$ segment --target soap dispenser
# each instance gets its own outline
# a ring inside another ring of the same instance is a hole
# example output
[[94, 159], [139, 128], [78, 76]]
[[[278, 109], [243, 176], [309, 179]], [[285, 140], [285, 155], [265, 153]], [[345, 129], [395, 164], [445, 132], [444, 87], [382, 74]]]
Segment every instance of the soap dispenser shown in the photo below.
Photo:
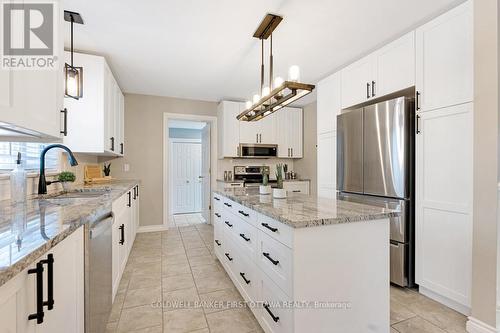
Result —
[[11, 171], [10, 178], [10, 185], [11, 201], [14, 203], [21, 203], [26, 201], [27, 183], [27, 175], [26, 171], [23, 166], [21, 158], [21, 154], [22, 153], [18, 152], [15, 168]]

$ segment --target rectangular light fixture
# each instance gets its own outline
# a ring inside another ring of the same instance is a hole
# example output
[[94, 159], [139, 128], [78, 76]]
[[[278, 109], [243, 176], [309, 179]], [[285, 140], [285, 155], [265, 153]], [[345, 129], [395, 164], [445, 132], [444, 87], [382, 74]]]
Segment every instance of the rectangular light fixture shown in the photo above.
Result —
[[65, 96], [73, 98], [78, 99], [83, 97], [83, 67], [75, 67], [70, 65], [66, 63], [65, 66]]
[[236, 119], [243, 121], [257, 121], [267, 116], [312, 92], [315, 87], [314, 85], [301, 83], [299, 82], [285, 81], [281, 86], [276, 88], [270, 92], [268, 96], [265, 96], [249, 108], [238, 115]]

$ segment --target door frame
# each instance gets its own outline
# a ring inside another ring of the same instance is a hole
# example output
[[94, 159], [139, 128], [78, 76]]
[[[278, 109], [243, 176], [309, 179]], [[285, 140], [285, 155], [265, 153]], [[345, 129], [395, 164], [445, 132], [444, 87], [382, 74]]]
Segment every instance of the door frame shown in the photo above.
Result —
[[[169, 223], [171, 215], [171, 211], [169, 195], [170, 182], [169, 181], [169, 169], [170, 146], [169, 129], [168, 124], [169, 120], [187, 120], [205, 122], [210, 123], [211, 128], [210, 139], [210, 192], [216, 188], [216, 177], [213, 175], [217, 175], [217, 129], [217, 117], [215, 116], [174, 113], [163, 113], [163, 179], [162, 185], [163, 187], [163, 198], [162, 202], [163, 218], [163, 226], [168, 229], [173, 226]], [[210, 214], [210, 220], [206, 222], [212, 225], [212, 214]], [[212, 198], [210, 196], [210, 204], [213, 208]]]
[[[173, 159], [173, 145], [176, 143], [188, 143], [197, 144], [201, 145], [201, 139], [196, 139], [174, 138], [169, 138], [169, 142], [168, 142], [170, 150], [169, 152], [168, 161], [168, 179], [171, 180], [173, 179], [173, 173], [172, 175], [173, 167], [172, 161]], [[169, 215], [174, 215], [172, 211], [173, 209], [173, 204], [172, 195], [174, 192], [174, 186], [172, 181], [171, 183], [170, 181], [168, 190], [169, 202]], [[201, 160], [200, 163], [201, 165]]]

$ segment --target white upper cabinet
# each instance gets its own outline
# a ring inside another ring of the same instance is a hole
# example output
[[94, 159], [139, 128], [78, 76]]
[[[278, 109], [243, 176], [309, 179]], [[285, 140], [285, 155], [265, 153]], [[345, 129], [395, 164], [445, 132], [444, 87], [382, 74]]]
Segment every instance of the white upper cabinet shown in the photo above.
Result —
[[[74, 64], [84, 68], [83, 83], [83, 96], [78, 100], [65, 97], [64, 104], [67, 109], [67, 135], [64, 139], [65, 144], [75, 152], [115, 156], [122, 156], [125, 149], [124, 144], [124, 97], [104, 58], [99, 56], [74, 53]], [[66, 52], [66, 58], [70, 53]]]
[[376, 65], [375, 60], [373, 56], [368, 56], [344, 68], [341, 73], [342, 84], [341, 101], [342, 108], [345, 108], [362, 103], [370, 99], [373, 95], [371, 82], [374, 80], [374, 73]]
[[317, 133], [320, 134], [332, 131], [336, 129], [336, 118], [342, 109], [341, 100], [341, 72], [336, 72], [318, 83], [317, 88]]
[[472, 1], [468, 1], [428, 23], [416, 29], [416, 46], [417, 50], [416, 63], [416, 88], [418, 96], [417, 111], [426, 111], [448, 106], [469, 102], [473, 100], [473, 20]]
[[[240, 143], [271, 144], [277, 144], [277, 138], [275, 130], [276, 122], [276, 118], [275, 114], [271, 114], [258, 121], [252, 122], [240, 121]], [[245, 107], [244, 103], [241, 103], [241, 111], [244, 111]]]
[[336, 131], [332, 131], [318, 135], [317, 140], [317, 185], [318, 197], [330, 198], [331, 199], [335, 198], [336, 190], [336, 165], [337, 161], [336, 150]]
[[241, 106], [241, 102], [223, 101], [218, 104], [218, 112], [217, 116], [218, 122], [218, 157], [223, 158], [227, 157], [230, 158], [239, 156], [240, 131], [239, 128], [240, 123], [236, 118], [240, 112]]
[[[55, 69], [40, 69], [0, 70], [0, 126], [15, 128], [22, 133], [30, 133], [34, 135], [33, 140], [40, 141], [59, 141], [61, 137], [61, 111], [63, 107], [64, 81], [63, 29], [58, 29], [57, 44], [54, 45], [54, 55], [60, 60], [55, 62]], [[56, 18], [58, 27], [64, 27], [62, 4], [58, 4], [59, 10]], [[14, 131], [12, 136], [16, 136]]]
[[278, 158], [303, 158], [303, 110], [300, 108], [285, 107], [273, 114], [276, 116], [276, 129], [278, 149]]
[[411, 32], [343, 69], [342, 74], [341, 102], [342, 108], [348, 108], [391, 93], [396, 92], [415, 85], [415, 33]]
[[374, 89], [376, 96], [383, 96], [415, 85], [415, 32], [413, 31], [392, 42], [375, 53], [377, 68], [377, 76]]

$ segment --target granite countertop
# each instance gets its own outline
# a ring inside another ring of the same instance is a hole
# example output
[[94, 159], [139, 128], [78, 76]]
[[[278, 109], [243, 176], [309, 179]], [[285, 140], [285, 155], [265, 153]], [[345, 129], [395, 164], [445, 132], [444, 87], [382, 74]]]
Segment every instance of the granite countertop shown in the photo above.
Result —
[[109, 183], [96, 185], [83, 185], [78, 189], [89, 190], [103, 190], [103, 195], [97, 197], [53, 199], [54, 195], [45, 195], [43, 199], [36, 196], [31, 197], [23, 204], [13, 205], [10, 200], [0, 201], [0, 287], [31, 264], [42, 255], [70, 235], [81, 226], [107, 215], [111, 212], [112, 202], [139, 183], [137, 180], [116, 180]]
[[335, 199], [330, 199], [318, 198], [314, 196], [297, 193], [288, 193], [287, 199], [273, 199], [272, 195], [259, 195], [258, 188], [231, 188], [227, 189], [217, 189], [214, 192], [230, 199], [242, 205], [294, 228], [298, 228], [366, 221], [375, 220], [399, 216], [400, 213], [397, 211], [370, 205], [343, 200], [339, 197]]

